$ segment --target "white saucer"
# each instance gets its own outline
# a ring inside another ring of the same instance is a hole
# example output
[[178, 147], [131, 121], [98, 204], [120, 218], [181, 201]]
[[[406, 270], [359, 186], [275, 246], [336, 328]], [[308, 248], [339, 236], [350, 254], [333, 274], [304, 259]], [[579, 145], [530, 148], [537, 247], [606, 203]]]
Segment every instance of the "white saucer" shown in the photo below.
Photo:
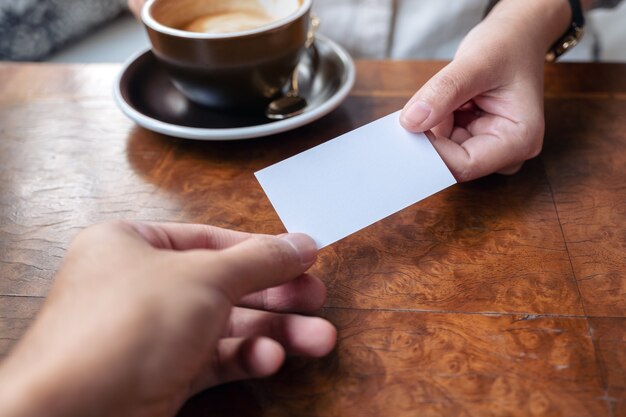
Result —
[[124, 113], [142, 127], [152, 131], [180, 138], [200, 140], [236, 140], [267, 136], [294, 129], [315, 121], [337, 108], [348, 95], [355, 81], [355, 69], [353, 60], [343, 48], [328, 38], [317, 35], [315, 43], [319, 58], [317, 71], [312, 75], [309, 69], [301, 65], [300, 74], [301, 85], [300, 94], [307, 99], [308, 104], [303, 113], [288, 119], [275, 121], [267, 119], [263, 114], [238, 114], [210, 109], [191, 102], [174, 87], [150, 50], [142, 51], [131, 58], [124, 66], [115, 84], [114, 93], [117, 104]]

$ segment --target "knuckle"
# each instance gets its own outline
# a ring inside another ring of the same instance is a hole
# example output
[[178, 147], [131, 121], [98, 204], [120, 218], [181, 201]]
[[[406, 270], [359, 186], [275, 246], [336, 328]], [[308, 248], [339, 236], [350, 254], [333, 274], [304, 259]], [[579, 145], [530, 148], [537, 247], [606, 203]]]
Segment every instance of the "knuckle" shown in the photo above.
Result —
[[526, 160], [534, 158], [539, 155], [542, 149], [545, 131], [545, 124], [543, 116], [536, 121], [529, 124], [524, 124], [520, 133], [520, 139], [524, 147], [523, 151], [525, 157], [522, 159]]
[[473, 179], [473, 173], [471, 169], [467, 167], [463, 167], [465, 168], [455, 171], [454, 175], [458, 182], [467, 182]]
[[456, 178], [458, 182], [467, 182], [472, 180], [476, 178], [476, 164], [475, 160], [471, 158], [460, 167], [452, 168], [453, 174], [455, 178]]
[[[109, 221], [90, 226], [80, 231], [71, 241], [65, 254], [62, 268], [65, 270], [78, 267], [82, 268], [89, 264], [91, 269], [93, 261], [99, 265], [105, 265], [97, 263], [106, 258], [109, 265], [113, 264], [113, 258], [119, 258], [114, 251], [119, 248], [116, 245], [111, 243], [112, 239], [116, 232], [128, 227], [128, 223], [123, 221]], [[76, 275], [70, 280], [88, 278], [82, 274], [73, 274]], [[67, 274], [60, 274], [59, 276], [66, 280], [69, 279]]]
[[88, 227], [82, 230], [77, 234], [73, 240], [73, 244], [79, 243], [90, 240], [100, 238], [107, 235], [116, 230], [120, 230], [124, 228], [128, 227], [129, 223], [125, 221], [121, 220], [114, 220], [96, 224]]
[[278, 238], [271, 236], [257, 235], [253, 237], [258, 245], [262, 246], [266, 254], [265, 258], [268, 263], [277, 264], [279, 267], [286, 268], [293, 264], [294, 260], [294, 256], [293, 251]]
[[432, 82], [428, 84], [428, 90], [432, 98], [435, 99], [442, 96], [445, 97], [456, 97], [461, 91], [461, 82], [458, 76], [454, 76], [446, 72], [443, 72], [435, 77]]

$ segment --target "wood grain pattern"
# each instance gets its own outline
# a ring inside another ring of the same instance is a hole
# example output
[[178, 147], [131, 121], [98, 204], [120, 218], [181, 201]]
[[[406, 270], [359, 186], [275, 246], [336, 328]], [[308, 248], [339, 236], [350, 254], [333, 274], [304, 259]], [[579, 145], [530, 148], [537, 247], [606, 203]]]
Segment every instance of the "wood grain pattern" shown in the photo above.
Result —
[[0, 296], [0, 358], [3, 358], [9, 351], [11, 346], [13, 346], [26, 331], [34, 319], [37, 313], [45, 301], [44, 297]]
[[515, 177], [493, 177], [450, 189], [399, 213], [333, 246], [321, 255], [318, 274], [329, 279], [330, 295], [329, 305], [345, 307], [411, 309], [439, 311], [488, 312], [522, 312], [536, 314], [555, 314], [578, 315], [583, 314], [549, 189], [536, 161]]
[[600, 105], [596, 102], [576, 99], [564, 101], [548, 101], [547, 116], [549, 120], [545, 153], [542, 157], [552, 187], [568, 250], [586, 313], [590, 315], [623, 317], [626, 313], [626, 190], [624, 177], [626, 160], [626, 154], [620, 150], [626, 149], [626, 136], [623, 131], [626, 124], [626, 101], [611, 100]]
[[599, 365], [602, 376], [605, 389], [605, 396], [613, 412], [613, 416], [626, 416], [626, 318], [596, 318], [590, 319], [593, 332]]
[[[451, 188], [378, 223], [322, 251], [314, 270], [328, 284], [328, 298], [324, 314], [338, 326], [340, 343], [333, 355], [321, 360], [290, 359], [282, 373], [268, 380], [230, 385], [196, 396], [180, 415], [267, 416], [477, 416], [626, 416], [626, 222], [624, 168], [626, 161], [626, 65], [549, 65], [546, 70], [546, 144], [544, 153], [513, 177], [493, 176]], [[271, 137], [231, 143], [190, 142], [158, 135], [136, 127], [115, 108], [110, 92], [119, 67], [110, 65], [0, 64], [0, 355], [6, 355], [39, 311], [72, 236], [91, 223], [117, 218], [208, 223], [247, 231], [279, 233], [285, 230], [253, 176], [255, 171], [401, 108], [416, 89], [446, 63], [359, 61], [357, 82], [351, 96], [332, 114], [306, 127]]]
[[342, 416], [347, 415], [370, 416], [490, 416], [607, 416], [608, 412], [600, 375], [594, 368], [594, 348], [587, 338], [588, 328], [584, 318], [531, 318], [513, 315], [499, 316], [368, 311], [360, 310], [330, 309], [326, 315], [341, 328], [338, 348], [324, 360], [292, 360], [278, 376], [268, 380], [234, 385], [222, 391], [206, 393], [194, 399], [180, 415], [230, 415], [231, 410], [216, 410], [213, 405], [221, 399], [238, 401], [237, 416]]

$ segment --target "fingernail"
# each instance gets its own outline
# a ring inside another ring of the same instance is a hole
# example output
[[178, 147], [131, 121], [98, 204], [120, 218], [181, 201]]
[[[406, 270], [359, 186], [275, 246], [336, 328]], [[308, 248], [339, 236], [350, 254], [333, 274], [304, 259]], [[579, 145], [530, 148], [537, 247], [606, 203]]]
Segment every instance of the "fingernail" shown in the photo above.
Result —
[[315, 242], [312, 238], [305, 234], [299, 233], [293, 233], [289, 234], [283, 234], [278, 237], [286, 241], [292, 245], [300, 255], [302, 264], [307, 265], [313, 263], [316, 259], [318, 250]]
[[418, 127], [427, 120], [430, 115], [432, 111], [431, 107], [427, 103], [417, 100], [416, 101], [408, 105], [408, 107], [403, 111], [402, 116], [404, 122], [409, 125], [413, 127]]

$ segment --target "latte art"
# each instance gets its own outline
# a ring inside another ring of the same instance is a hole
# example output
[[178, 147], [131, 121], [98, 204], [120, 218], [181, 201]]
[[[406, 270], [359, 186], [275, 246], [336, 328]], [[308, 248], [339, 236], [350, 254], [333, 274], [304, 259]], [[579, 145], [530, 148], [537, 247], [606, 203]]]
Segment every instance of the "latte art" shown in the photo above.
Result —
[[259, 10], [241, 10], [237, 11], [227, 11], [199, 17], [195, 19], [185, 26], [183, 30], [194, 32], [209, 33], [228, 33], [254, 29], [272, 23], [275, 19], [264, 12]]

